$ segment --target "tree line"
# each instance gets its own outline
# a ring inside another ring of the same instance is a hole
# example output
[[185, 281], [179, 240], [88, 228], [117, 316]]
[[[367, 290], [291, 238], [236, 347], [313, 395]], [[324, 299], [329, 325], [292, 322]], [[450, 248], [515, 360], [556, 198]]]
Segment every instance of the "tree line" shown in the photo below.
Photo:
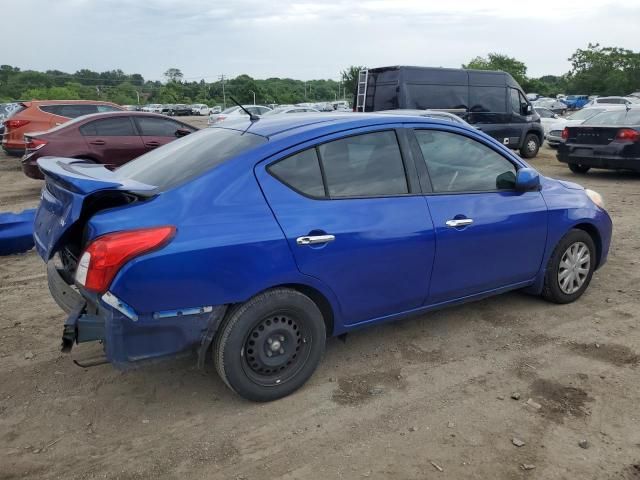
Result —
[[209, 82], [203, 79], [199, 81], [186, 81], [180, 69], [170, 68], [165, 73], [165, 81], [145, 80], [141, 74], [127, 74], [120, 70], [99, 72], [83, 69], [71, 74], [55, 70], [40, 72], [28, 70], [24, 71], [9, 65], [0, 65], [0, 103], [15, 100], [48, 99], [86, 99], [111, 101], [118, 104], [175, 103], [203, 103], [209, 105], [223, 105], [226, 97], [226, 104], [232, 103], [228, 96], [232, 96], [242, 103], [252, 103], [255, 95], [256, 102], [261, 104], [270, 103], [285, 104], [292, 103], [326, 101], [352, 97], [350, 92], [345, 93], [342, 82], [334, 80], [313, 80], [305, 81], [283, 78], [254, 79], [248, 75], [240, 75], [234, 78], [221, 77]]
[[[141, 74], [127, 74], [120, 70], [101, 72], [84, 69], [71, 73], [54, 70], [39, 72], [0, 64], [0, 102], [37, 99], [86, 99], [111, 101], [120, 104], [173, 103], [204, 103], [210, 105], [222, 105], [225, 98], [230, 104], [229, 95], [244, 103], [252, 103], [253, 99], [262, 104], [274, 103], [279, 104], [326, 101], [344, 98], [350, 101], [355, 90], [358, 71], [363, 67], [352, 65], [341, 72], [339, 81], [333, 79], [304, 81], [287, 78], [255, 79], [245, 74], [229, 79], [222, 77], [209, 81], [187, 81], [180, 69], [170, 68], [164, 73], [165, 81], [145, 80]], [[616, 47], [603, 47], [598, 44], [589, 44], [586, 49], [578, 49], [569, 59], [572, 69], [562, 76], [548, 75], [537, 78], [527, 77], [527, 68], [524, 62], [500, 53], [490, 53], [485, 57], [472, 58], [463, 68], [508, 71], [526, 91], [551, 96], [561, 93], [570, 94], [623, 95], [640, 90], [640, 52]]]

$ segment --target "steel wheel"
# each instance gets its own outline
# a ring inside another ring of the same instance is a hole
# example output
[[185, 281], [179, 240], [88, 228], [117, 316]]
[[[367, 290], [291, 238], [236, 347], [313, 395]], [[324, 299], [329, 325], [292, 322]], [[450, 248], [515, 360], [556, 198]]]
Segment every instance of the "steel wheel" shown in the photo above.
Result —
[[259, 385], [268, 386], [278, 385], [285, 382], [297, 374], [305, 363], [310, 351], [311, 338], [307, 338], [300, 324], [293, 315], [286, 313], [278, 313], [264, 318], [256, 324], [246, 338], [242, 354], [242, 365], [246, 375]]
[[528, 152], [532, 153], [535, 152], [538, 146], [536, 141], [532, 139], [528, 141], [526, 147], [528, 151]]
[[589, 249], [585, 243], [578, 241], [570, 245], [565, 251], [562, 256], [559, 264], [557, 277], [559, 286], [562, 292], [569, 295], [574, 293], [582, 287], [586, 280], [590, 271], [591, 263], [591, 257]]

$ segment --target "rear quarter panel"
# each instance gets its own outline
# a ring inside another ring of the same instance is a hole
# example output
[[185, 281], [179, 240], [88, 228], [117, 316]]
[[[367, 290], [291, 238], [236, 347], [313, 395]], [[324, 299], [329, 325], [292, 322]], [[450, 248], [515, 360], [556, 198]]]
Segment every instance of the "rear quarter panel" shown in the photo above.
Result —
[[110, 290], [140, 313], [148, 313], [166, 310], [241, 302], [270, 287], [293, 283], [302, 283], [320, 290], [335, 305], [335, 300], [329, 290], [312, 278], [299, 274], [285, 238], [264, 198], [251, 169], [240, 169], [232, 162], [221, 165], [200, 178], [157, 197], [149, 202], [99, 213], [89, 223], [89, 239], [108, 232], [157, 225], [174, 225], [178, 228], [175, 238], [163, 249], [135, 259], [122, 268], [112, 283]]

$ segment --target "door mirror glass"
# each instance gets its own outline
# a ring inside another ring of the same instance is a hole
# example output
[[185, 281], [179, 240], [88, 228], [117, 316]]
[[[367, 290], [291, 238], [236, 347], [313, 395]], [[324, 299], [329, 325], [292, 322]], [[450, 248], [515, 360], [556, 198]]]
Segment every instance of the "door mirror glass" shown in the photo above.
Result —
[[531, 168], [522, 168], [518, 170], [516, 178], [516, 190], [522, 192], [539, 190], [540, 186], [540, 180], [539, 173], [535, 170]]
[[179, 138], [190, 134], [191, 132], [191, 131], [185, 128], [180, 128], [175, 131], [175, 136]]

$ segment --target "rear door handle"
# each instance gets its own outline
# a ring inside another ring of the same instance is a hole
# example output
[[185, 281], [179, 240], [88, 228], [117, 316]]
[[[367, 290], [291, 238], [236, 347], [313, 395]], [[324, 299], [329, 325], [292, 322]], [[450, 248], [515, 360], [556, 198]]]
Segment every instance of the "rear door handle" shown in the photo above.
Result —
[[100, 146], [105, 145], [105, 141], [101, 140], [95, 140], [88, 142], [93, 145], [98, 145]]
[[156, 147], [160, 146], [160, 143], [158, 142], [153, 141], [145, 143], [146, 146], [151, 147]]
[[335, 235], [328, 235], [305, 236], [298, 237], [296, 240], [297, 245], [302, 246], [317, 244], [321, 244], [331, 242], [335, 240]]
[[453, 219], [446, 221], [446, 225], [449, 227], [454, 228], [471, 225], [473, 223], [473, 219], [468, 218], [465, 218], [461, 219]]

